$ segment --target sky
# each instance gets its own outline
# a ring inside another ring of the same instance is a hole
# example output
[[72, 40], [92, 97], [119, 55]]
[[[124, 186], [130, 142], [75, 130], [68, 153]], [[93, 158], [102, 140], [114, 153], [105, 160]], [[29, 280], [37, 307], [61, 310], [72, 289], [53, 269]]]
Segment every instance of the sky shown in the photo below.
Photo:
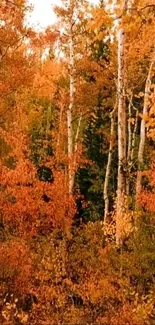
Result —
[[[52, 12], [52, 7], [55, 5], [59, 5], [61, 2], [61, 0], [28, 0], [28, 2], [34, 6], [34, 9], [29, 18], [28, 16], [28, 24], [35, 26], [35, 28], [39, 29], [43, 29], [50, 25], [54, 24], [56, 21], [56, 17], [53, 11]], [[93, 3], [95, 4], [99, 1], [97, 0], [89, 0]]]

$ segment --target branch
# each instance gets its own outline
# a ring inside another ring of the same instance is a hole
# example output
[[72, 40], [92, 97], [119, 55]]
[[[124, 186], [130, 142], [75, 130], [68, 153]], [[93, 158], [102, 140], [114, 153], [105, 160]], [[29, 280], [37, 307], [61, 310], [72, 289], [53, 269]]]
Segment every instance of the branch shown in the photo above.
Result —
[[[85, 113], [81, 114], [80, 113], [80, 117], [86, 116], [87, 114], [91, 112], [91, 110], [87, 110]], [[73, 123], [74, 122], [77, 120], [79, 120], [79, 116], [77, 117], [74, 118], [74, 120], [73, 118], [71, 122]]]
[[[144, 10], [148, 8], [152, 8], [151, 7], [155, 8], [155, 4], [149, 4], [143, 7], [138, 9], [139, 8], [127, 8], [127, 11], [135, 11], [139, 12]], [[123, 14], [121, 14], [115, 18], [114, 17], [114, 21], [120, 19], [121, 19], [124, 14], [124, 10], [122, 13]]]
[[6, 48], [4, 52], [1, 56], [0, 58], [0, 62], [2, 62], [2, 60], [6, 55], [10, 48], [12, 48], [16, 45], [18, 46], [14, 49], [16, 50], [20, 47], [21, 43], [27, 35], [23, 35], [20, 39], [16, 40], [13, 44], [9, 44]]
[[155, 4], [149, 4], [141, 8], [137, 9], [134, 9], [140, 11], [147, 9], [146, 8], [154, 7], [155, 9]]

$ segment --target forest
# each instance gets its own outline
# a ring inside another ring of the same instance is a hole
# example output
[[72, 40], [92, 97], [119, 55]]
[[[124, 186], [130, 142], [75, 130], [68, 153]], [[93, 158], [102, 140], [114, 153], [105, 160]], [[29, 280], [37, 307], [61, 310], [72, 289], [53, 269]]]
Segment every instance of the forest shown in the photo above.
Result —
[[53, 8], [58, 20], [43, 31], [37, 31], [26, 24], [26, 16], [33, 10], [26, 0], [0, 0], [0, 325], [155, 325], [155, 5], [154, 0], [131, 0], [99, 1], [98, 5], [94, 5], [87, 0], [63, 0], [61, 5]]

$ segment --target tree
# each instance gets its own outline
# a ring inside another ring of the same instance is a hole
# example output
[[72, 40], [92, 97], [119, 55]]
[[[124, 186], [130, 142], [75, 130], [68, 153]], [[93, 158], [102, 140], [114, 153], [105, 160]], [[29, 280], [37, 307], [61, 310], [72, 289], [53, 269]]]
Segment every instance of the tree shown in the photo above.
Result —
[[77, 144], [80, 128], [81, 120], [80, 116], [78, 120], [77, 129], [74, 136], [73, 133], [73, 128], [72, 124], [73, 116], [73, 112], [75, 97], [76, 86], [75, 73], [75, 46], [77, 30], [77, 25], [80, 13], [82, 2], [73, 0], [68, 0], [64, 2], [62, 7], [56, 7], [55, 10], [59, 20], [64, 23], [64, 30], [63, 32], [65, 40], [65, 44], [68, 44], [66, 51], [66, 55], [68, 60], [69, 84], [69, 98], [68, 105], [66, 113], [67, 117], [67, 142], [68, 164], [68, 189], [70, 196], [73, 191], [74, 180], [75, 170], [74, 172], [75, 166], [75, 157], [77, 149]]
[[104, 210], [104, 224], [106, 225], [107, 218], [109, 211], [109, 195], [108, 191], [109, 185], [110, 174], [112, 165], [112, 156], [114, 144], [114, 138], [115, 138], [114, 134], [115, 130], [114, 125], [115, 119], [115, 114], [116, 106], [110, 114], [111, 125], [110, 128], [110, 139], [108, 155], [108, 159], [106, 169], [104, 185], [104, 193], [103, 191], [104, 197], [104, 201], [105, 205]]
[[[150, 97], [148, 93], [149, 87], [148, 83], [146, 81], [149, 76], [149, 67], [153, 58], [154, 38], [154, 33], [152, 24], [152, 20], [154, 16], [153, 8], [150, 2], [145, 1], [145, 7], [143, 1], [138, 2], [128, 8], [128, 16], [126, 22], [126, 92], [128, 107], [128, 144], [127, 167], [128, 175], [130, 174], [127, 180], [127, 195], [129, 192], [130, 200], [130, 206], [134, 207], [134, 205], [137, 200], [137, 192], [140, 186], [138, 185], [141, 173], [137, 172], [137, 181], [134, 175], [136, 171], [145, 169], [145, 162], [147, 165], [147, 159], [144, 148], [144, 143], [147, 143], [146, 134], [146, 130], [145, 123], [146, 125], [147, 114], [143, 114], [143, 111], [150, 110], [149, 103], [146, 105], [146, 84], [147, 86], [147, 96]], [[133, 18], [137, 22], [133, 25]], [[140, 165], [139, 160], [144, 161]], [[141, 120], [140, 117], [144, 116]]]
[[[118, 28], [118, 86], [117, 90], [118, 96], [118, 175], [117, 196], [117, 200], [116, 223], [116, 242], [118, 246], [121, 242], [122, 232], [121, 226], [122, 228], [122, 223], [123, 215], [125, 212], [126, 199], [125, 201], [126, 193], [126, 172], [127, 162], [126, 158], [127, 151], [126, 147], [127, 143], [126, 136], [126, 115], [125, 92], [125, 31], [123, 27], [123, 22], [122, 17]], [[122, 16], [127, 10], [127, 0], [125, 0], [122, 5]]]
[[151, 79], [153, 67], [155, 62], [154, 58], [153, 58], [150, 63], [150, 65], [148, 73], [146, 80], [144, 94], [143, 114], [141, 122], [140, 131], [140, 139], [138, 153], [138, 168], [136, 186], [136, 203], [138, 202], [138, 198], [140, 194], [142, 183], [141, 185], [142, 177], [141, 168], [143, 168], [144, 156], [144, 152], [146, 133], [146, 121], [148, 114], [150, 106], [150, 102], [149, 98], [151, 94], [150, 92], [151, 86]]

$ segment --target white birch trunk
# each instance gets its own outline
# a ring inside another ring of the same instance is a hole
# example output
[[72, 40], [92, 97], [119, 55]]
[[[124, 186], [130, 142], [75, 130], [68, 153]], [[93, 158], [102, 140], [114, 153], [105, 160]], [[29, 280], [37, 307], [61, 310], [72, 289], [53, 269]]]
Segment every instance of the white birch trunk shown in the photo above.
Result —
[[70, 196], [72, 193], [73, 183], [72, 176], [73, 178], [72, 164], [73, 144], [73, 140], [72, 121], [72, 114], [74, 99], [74, 49], [73, 36], [72, 25], [71, 23], [70, 34], [70, 40], [69, 49], [70, 53], [69, 54], [69, 61], [70, 79], [70, 83], [69, 88], [70, 86], [69, 93], [69, 105], [67, 111], [67, 122], [68, 142], [68, 188]]
[[135, 120], [134, 129], [132, 134], [131, 149], [131, 154], [130, 159], [131, 163], [130, 164], [134, 163], [133, 162], [134, 157], [134, 153], [136, 142], [136, 136], [138, 124], [138, 120], [139, 112], [137, 108], [136, 111]]
[[[128, 134], [127, 151], [127, 161], [128, 175], [129, 175], [131, 167], [131, 154], [132, 140], [132, 136], [131, 119], [131, 115], [132, 117], [131, 110], [131, 102], [130, 100], [128, 107]], [[129, 176], [128, 178], [127, 176], [126, 183], [126, 195], [129, 196], [130, 182]]]
[[131, 123], [131, 119], [132, 115], [131, 110], [131, 102], [130, 100], [128, 107], [128, 144], [127, 157], [128, 164], [130, 161], [131, 154], [132, 142], [132, 136]]
[[71, 188], [73, 189], [75, 178], [76, 169], [77, 157], [78, 143], [80, 131], [82, 119], [82, 115], [81, 115], [78, 120], [78, 123], [75, 136], [74, 145], [74, 155], [72, 165], [72, 173]]
[[[128, 112], [128, 146], [127, 157], [127, 161], [128, 175], [129, 175], [126, 180], [126, 195], [129, 196], [130, 194], [130, 175], [133, 164], [134, 156], [135, 145], [136, 139], [136, 135], [138, 123], [138, 111], [134, 106], [132, 102], [133, 94], [132, 95], [129, 101]], [[134, 120], [134, 127], [132, 132], [132, 129], [131, 124], [132, 112], [131, 107], [133, 107], [136, 112]]]
[[[126, 175], [125, 171], [126, 167], [126, 116], [125, 97], [125, 93], [124, 89], [125, 85], [125, 32], [122, 26], [121, 26], [118, 33], [118, 86], [117, 90], [118, 94], [118, 171], [117, 190], [117, 194], [116, 217], [116, 244], [120, 246], [122, 239], [122, 235], [123, 217], [125, 208], [126, 182]], [[123, 12], [127, 11], [126, 10], [126, 0], [123, 7]], [[122, 25], [122, 21], [119, 23]]]
[[77, 149], [79, 136], [80, 130], [82, 120], [82, 116], [81, 114], [78, 120], [78, 123], [75, 137], [75, 141], [74, 152], [77, 153]]
[[144, 96], [143, 116], [143, 117], [141, 121], [140, 132], [140, 138], [138, 154], [138, 168], [136, 184], [136, 205], [138, 204], [138, 200], [141, 190], [141, 186], [142, 176], [141, 172], [144, 159], [144, 153], [146, 134], [146, 124], [145, 117], [147, 116], [149, 107], [149, 95], [151, 80], [151, 75], [153, 66], [155, 61], [153, 60], [152, 60], [150, 65], [148, 75], [146, 80]]
[[111, 112], [110, 117], [111, 121], [110, 136], [109, 150], [108, 155], [108, 162], [107, 162], [105, 178], [104, 185], [103, 195], [105, 207], [104, 210], [104, 225], [106, 225], [107, 218], [109, 211], [109, 199], [108, 192], [109, 180], [111, 168], [112, 158], [113, 143], [114, 139], [114, 115], [115, 109]]
[[60, 104], [60, 108], [59, 121], [58, 135], [57, 139], [56, 148], [56, 159], [59, 160], [60, 146], [61, 133], [62, 123], [63, 108], [63, 106], [64, 105]]

